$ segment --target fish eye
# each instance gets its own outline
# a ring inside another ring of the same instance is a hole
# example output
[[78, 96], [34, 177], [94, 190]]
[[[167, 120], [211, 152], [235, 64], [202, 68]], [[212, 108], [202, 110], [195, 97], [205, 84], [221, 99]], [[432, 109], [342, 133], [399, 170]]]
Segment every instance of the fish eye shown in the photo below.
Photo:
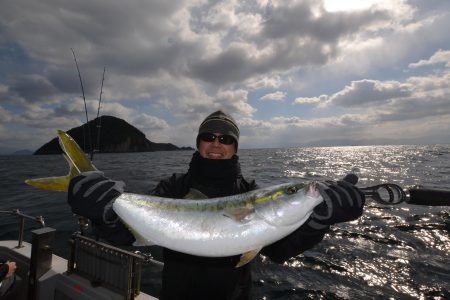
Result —
[[293, 194], [297, 192], [299, 190], [294, 186], [290, 186], [292, 187], [288, 187], [286, 191], [288, 195], [289, 194]]

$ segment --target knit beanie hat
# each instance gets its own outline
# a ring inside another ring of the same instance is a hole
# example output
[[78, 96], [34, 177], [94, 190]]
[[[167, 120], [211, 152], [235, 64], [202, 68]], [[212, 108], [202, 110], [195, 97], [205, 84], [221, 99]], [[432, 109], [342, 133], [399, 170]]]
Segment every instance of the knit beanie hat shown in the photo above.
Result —
[[[200, 124], [199, 129], [198, 135], [205, 133], [219, 133], [228, 135], [232, 136], [235, 140], [236, 151], [237, 151], [240, 132], [238, 127], [234, 119], [229, 115], [220, 110], [219, 110], [206, 117], [206, 119]], [[199, 136], [197, 136], [197, 149], [199, 144]]]

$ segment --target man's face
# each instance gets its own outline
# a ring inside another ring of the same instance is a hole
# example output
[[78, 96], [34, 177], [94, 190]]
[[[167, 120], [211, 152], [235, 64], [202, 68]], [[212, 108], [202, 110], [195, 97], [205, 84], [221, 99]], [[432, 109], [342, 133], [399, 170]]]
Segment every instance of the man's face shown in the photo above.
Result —
[[229, 144], [230, 145], [224, 144], [219, 142], [219, 138], [218, 137], [222, 135], [219, 133], [213, 133], [217, 138], [210, 142], [204, 140], [200, 138], [198, 149], [200, 154], [203, 158], [212, 159], [231, 159], [236, 152], [235, 149], [235, 143]]

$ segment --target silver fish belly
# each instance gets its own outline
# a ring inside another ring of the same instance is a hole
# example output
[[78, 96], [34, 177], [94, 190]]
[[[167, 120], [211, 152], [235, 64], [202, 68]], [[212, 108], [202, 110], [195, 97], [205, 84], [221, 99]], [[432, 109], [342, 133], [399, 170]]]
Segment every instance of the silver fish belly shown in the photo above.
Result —
[[236, 255], [259, 249], [281, 239], [294, 231], [307, 220], [314, 207], [323, 200], [313, 183], [306, 184], [302, 182], [279, 185], [233, 196], [203, 200], [171, 199], [145, 195], [126, 193], [117, 198], [113, 205], [114, 210], [133, 233], [141, 245], [147, 245], [156, 244], [173, 250], [198, 256], [219, 257]]

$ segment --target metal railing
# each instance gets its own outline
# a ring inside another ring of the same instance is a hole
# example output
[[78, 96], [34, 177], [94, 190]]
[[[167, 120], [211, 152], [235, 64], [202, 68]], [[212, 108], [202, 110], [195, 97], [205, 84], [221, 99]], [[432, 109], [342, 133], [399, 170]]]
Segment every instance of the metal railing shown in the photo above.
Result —
[[23, 247], [23, 243], [25, 226], [25, 219], [33, 220], [37, 223], [43, 228], [45, 227], [45, 222], [43, 217], [41, 216], [36, 216], [36, 217], [28, 215], [23, 213], [18, 209], [14, 209], [12, 210], [0, 210], [0, 214], [6, 214], [18, 217], [20, 219], [19, 223], [19, 227], [18, 246], [15, 248], [21, 248]]
[[[67, 262], [68, 263], [67, 274], [75, 273], [89, 280], [93, 286], [102, 286], [124, 296], [124, 300], [132, 300], [140, 293], [141, 277], [143, 265], [152, 264], [162, 265], [162, 263], [153, 259], [152, 255], [138, 252], [131, 252], [106, 244], [85, 236], [80, 232], [75, 232], [69, 241], [70, 247], [70, 256]], [[17, 248], [22, 248], [25, 228], [25, 219], [31, 220], [39, 224], [43, 228], [32, 231], [33, 235], [32, 250], [30, 262], [29, 299], [34, 299], [36, 290], [35, 284], [38, 278], [44, 274], [51, 267], [52, 247], [54, 236], [54, 229], [46, 228], [44, 218], [41, 216], [34, 217], [23, 213], [18, 209], [11, 210], [0, 210], [0, 214], [10, 215], [19, 218], [19, 235]], [[80, 229], [84, 232], [88, 225], [83, 218], [79, 223]]]
[[89, 280], [93, 286], [103, 286], [124, 296], [126, 300], [134, 299], [140, 292], [142, 265], [147, 262], [147, 258], [141, 254], [133, 253], [95, 240], [81, 235], [80, 233], [74, 233], [70, 241], [71, 247], [71, 251], [68, 263], [68, 273], [76, 273]]

